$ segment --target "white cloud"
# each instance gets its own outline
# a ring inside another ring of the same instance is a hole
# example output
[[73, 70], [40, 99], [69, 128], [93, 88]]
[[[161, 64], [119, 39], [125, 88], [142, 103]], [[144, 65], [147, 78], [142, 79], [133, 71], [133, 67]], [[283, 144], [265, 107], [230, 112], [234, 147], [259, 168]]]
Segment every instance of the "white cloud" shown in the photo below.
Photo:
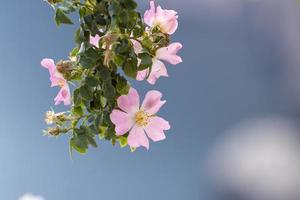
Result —
[[300, 140], [299, 136], [300, 130], [297, 124], [290, 120], [274, 117], [262, 118], [246, 121], [229, 130], [224, 139], [217, 145], [212, 157], [212, 165], [210, 168], [212, 176], [216, 179], [218, 185], [225, 190], [240, 194], [247, 197], [247, 199], [264, 200], [298, 200], [300, 196], [299, 188], [300, 184], [300, 175], [299, 171], [300, 165]]
[[45, 200], [42, 196], [38, 196], [28, 193], [25, 194], [18, 199], [20, 200]]

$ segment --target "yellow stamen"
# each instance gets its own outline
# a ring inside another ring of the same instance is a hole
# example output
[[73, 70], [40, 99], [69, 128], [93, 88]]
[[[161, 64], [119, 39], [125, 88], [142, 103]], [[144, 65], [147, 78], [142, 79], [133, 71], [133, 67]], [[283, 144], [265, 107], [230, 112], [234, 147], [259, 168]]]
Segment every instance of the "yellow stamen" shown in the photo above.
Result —
[[142, 111], [138, 111], [135, 115], [135, 121], [138, 126], [146, 126], [148, 123], [149, 116], [146, 112]]

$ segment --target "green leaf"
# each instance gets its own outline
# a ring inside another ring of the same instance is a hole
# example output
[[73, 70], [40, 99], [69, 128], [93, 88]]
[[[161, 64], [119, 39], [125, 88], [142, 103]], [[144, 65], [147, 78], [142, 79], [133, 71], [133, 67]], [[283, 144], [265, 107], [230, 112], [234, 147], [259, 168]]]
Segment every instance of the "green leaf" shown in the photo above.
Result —
[[142, 53], [137, 56], [141, 59], [141, 61], [140, 65], [138, 69], [140, 71], [141, 71], [145, 69], [147, 69], [151, 67], [152, 65], [152, 59], [151, 55], [150, 55], [147, 53]]
[[134, 79], [136, 78], [138, 69], [137, 68], [137, 61], [129, 60], [128, 60], [124, 66], [123, 68], [125, 75]]
[[98, 147], [98, 146], [94, 138], [92, 137], [87, 137], [88, 141], [89, 144], [96, 148]]
[[71, 51], [70, 56], [72, 57], [77, 56], [78, 52], [79, 52], [79, 48], [76, 47]]
[[111, 78], [111, 74], [109, 70], [108, 71], [107, 67], [101, 66], [102, 67], [98, 67], [99, 75], [101, 80], [104, 81], [109, 81]]
[[109, 6], [108, 9], [109, 14], [112, 18], [118, 14], [122, 9], [120, 7], [118, 2], [116, 1], [112, 1]]
[[92, 76], [88, 76], [87, 78], [86, 76], [85, 83], [90, 87], [95, 87], [99, 85], [100, 83], [100, 82], [96, 77]]
[[117, 43], [114, 45], [113, 49], [117, 55], [122, 54], [126, 54], [130, 53], [131, 49], [131, 45], [127, 39], [123, 39], [121, 40]]
[[100, 126], [99, 129], [99, 139], [104, 139], [105, 137], [105, 133], [106, 133], [108, 128], [104, 126]]
[[70, 143], [71, 147], [75, 149], [75, 150], [81, 154], [85, 154], [87, 151], [88, 145], [86, 140], [81, 140], [83, 139], [75, 136], [72, 139], [71, 137]]
[[67, 16], [65, 12], [58, 8], [56, 11], [55, 18], [55, 19], [57, 26], [60, 26], [62, 24], [73, 24], [73, 23], [69, 17]]
[[131, 151], [131, 152], [135, 152], [136, 150], [136, 148], [132, 147], [130, 147]]
[[114, 99], [116, 94], [115, 89], [112, 84], [111, 81], [105, 81], [103, 87], [103, 93], [105, 97], [109, 100], [108, 103], [112, 103]]
[[121, 0], [121, 1], [126, 9], [130, 9], [133, 10], [137, 8], [137, 3], [135, 1], [131, 0]]
[[83, 98], [86, 100], [91, 100], [93, 97], [93, 92], [92, 92], [90, 87], [86, 85], [82, 85], [80, 88], [80, 94], [82, 97]]
[[101, 26], [105, 26], [107, 23], [107, 22], [104, 16], [100, 14], [99, 14], [94, 17], [96, 17], [95, 20], [97, 24]]
[[82, 106], [74, 106], [72, 109], [72, 113], [75, 115], [79, 116], [83, 116], [84, 114], [84, 112]]
[[74, 90], [73, 95], [73, 99], [72, 97], [73, 101], [73, 102], [75, 106], [79, 106], [81, 103], [80, 88], [78, 88]]
[[103, 109], [107, 104], [107, 98], [106, 98], [102, 96], [100, 98], [100, 102]]
[[127, 81], [124, 77], [120, 76], [117, 76], [117, 83], [116, 88], [118, 93], [122, 95], [127, 94], [130, 86], [129, 86]]
[[127, 146], [127, 138], [122, 136], [121, 135], [118, 139], [120, 147], [123, 148]]
[[85, 68], [91, 68], [96, 66], [99, 61], [100, 56], [96, 50], [90, 47], [90, 48], [87, 49], [81, 53], [80, 52], [80, 56], [79, 63]]
[[[84, 32], [82, 28], [81, 27], [77, 29], [75, 33], [75, 41], [78, 46], [79, 48], [83, 42], [84, 42], [85, 38]], [[77, 53], [81, 52], [80, 51], [80, 48], [79, 51]]]

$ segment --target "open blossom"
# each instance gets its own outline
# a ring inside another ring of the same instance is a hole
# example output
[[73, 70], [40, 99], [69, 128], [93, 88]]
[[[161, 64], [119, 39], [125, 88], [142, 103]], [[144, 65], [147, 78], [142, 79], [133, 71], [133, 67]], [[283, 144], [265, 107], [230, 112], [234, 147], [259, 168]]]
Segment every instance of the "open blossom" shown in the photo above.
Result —
[[170, 125], [167, 121], [160, 117], [156, 116], [156, 114], [166, 101], [161, 101], [162, 94], [158, 91], [149, 91], [146, 96], [141, 106], [140, 105], [140, 99], [137, 91], [132, 87], [127, 95], [123, 95], [118, 98], [118, 107], [121, 109], [114, 109], [110, 116], [111, 121], [115, 124], [115, 130], [117, 135], [123, 135], [129, 132], [127, 141], [129, 146], [135, 148], [142, 146], [149, 149], [149, 141], [147, 136], [154, 141], [160, 141], [166, 138], [164, 131], [170, 129]]
[[[173, 43], [168, 46], [169, 47], [164, 47], [157, 50], [155, 57], [152, 60], [152, 68], [149, 76], [148, 76], [149, 72], [149, 68], [138, 72], [136, 79], [141, 81], [148, 77], [147, 82], [148, 81], [151, 84], [155, 84], [155, 83], [159, 77], [163, 76], [164, 77], [168, 77], [168, 75], [167, 70], [165, 65], [161, 60], [168, 62], [173, 65], [175, 65], [181, 63], [182, 61], [181, 57], [177, 55], [177, 52], [182, 48], [182, 44], [180, 43]], [[139, 43], [135, 41], [134, 46], [136, 53], [141, 50], [142, 47], [138, 44]]]
[[156, 9], [154, 1], [150, 1], [150, 10], [147, 10], [144, 15], [144, 19], [145, 23], [151, 27], [155, 27], [157, 26], [159, 27], [161, 32], [171, 35], [172, 34], [177, 30], [178, 26], [178, 17], [177, 12], [173, 10], [170, 10], [162, 9], [159, 5]]
[[55, 98], [55, 105], [57, 105], [61, 103], [62, 101], [64, 104], [65, 105], [70, 105], [71, 103], [71, 98], [70, 89], [67, 81], [63, 76], [62, 74], [58, 72], [55, 64], [53, 60], [51, 59], [46, 58], [41, 61], [41, 65], [47, 69], [49, 70], [50, 75], [51, 87], [59, 86], [61, 88], [59, 92]]

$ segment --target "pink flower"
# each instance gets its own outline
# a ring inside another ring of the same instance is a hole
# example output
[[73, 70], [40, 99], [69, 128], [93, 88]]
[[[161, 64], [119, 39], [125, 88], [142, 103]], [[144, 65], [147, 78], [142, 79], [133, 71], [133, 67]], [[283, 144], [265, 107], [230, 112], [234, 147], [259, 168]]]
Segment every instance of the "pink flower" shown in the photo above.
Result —
[[177, 30], [178, 24], [178, 20], [177, 12], [173, 10], [170, 10], [162, 9], [159, 5], [156, 9], [154, 1], [150, 1], [150, 10], [147, 10], [144, 15], [144, 19], [145, 23], [151, 27], [153, 27], [157, 26], [160, 28], [161, 32], [171, 35], [172, 34]]
[[149, 91], [146, 96], [140, 108], [140, 100], [139, 96], [137, 92], [134, 88], [131, 88], [128, 94], [119, 97], [117, 101], [120, 110], [116, 109], [113, 110], [110, 116], [111, 121], [115, 124], [116, 135], [123, 135], [129, 132], [128, 139], [128, 146], [135, 148], [142, 146], [149, 150], [149, 141], [147, 136], [154, 141], [160, 141], [165, 139], [166, 137], [163, 130], [169, 130], [170, 126], [168, 122], [162, 118], [155, 115], [163, 105], [164, 105], [166, 101], [161, 101], [162, 94], [158, 91]]
[[98, 48], [99, 48], [99, 40], [102, 38], [98, 35], [94, 35], [96, 36], [90, 36], [90, 42], [89, 40], [90, 44], [91, 44]]
[[[167, 61], [168, 62], [173, 65], [175, 65], [181, 63], [182, 61], [181, 57], [177, 55], [177, 52], [182, 48], [182, 44], [180, 43], [173, 43], [168, 46], [169, 47], [164, 47], [157, 50], [156, 55], [152, 60], [152, 67], [151, 72], [147, 80], [150, 84], [155, 84], [155, 83], [158, 79], [161, 76], [168, 77], [168, 75], [167, 70], [165, 65], [161, 60]], [[136, 79], [140, 81], [146, 79], [149, 73], [149, 69], [145, 69], [147, 70], [139, 71], [136, 78]]]
[[64, 105], [70, 105], [71, 103], [71, 98], [70, 89], [67, 80], [65, 80], [62, 74], [58, 72], [55, 64], [53, 60], [45, 58], [41, 61], [41, 65], [49, 70], [50, 75], [51, 87], [59, 86], [61, 88], [58, 94], [55, 98], [55, 105], [57, 105], [61, 103], [62, 102], [64, 102]]

